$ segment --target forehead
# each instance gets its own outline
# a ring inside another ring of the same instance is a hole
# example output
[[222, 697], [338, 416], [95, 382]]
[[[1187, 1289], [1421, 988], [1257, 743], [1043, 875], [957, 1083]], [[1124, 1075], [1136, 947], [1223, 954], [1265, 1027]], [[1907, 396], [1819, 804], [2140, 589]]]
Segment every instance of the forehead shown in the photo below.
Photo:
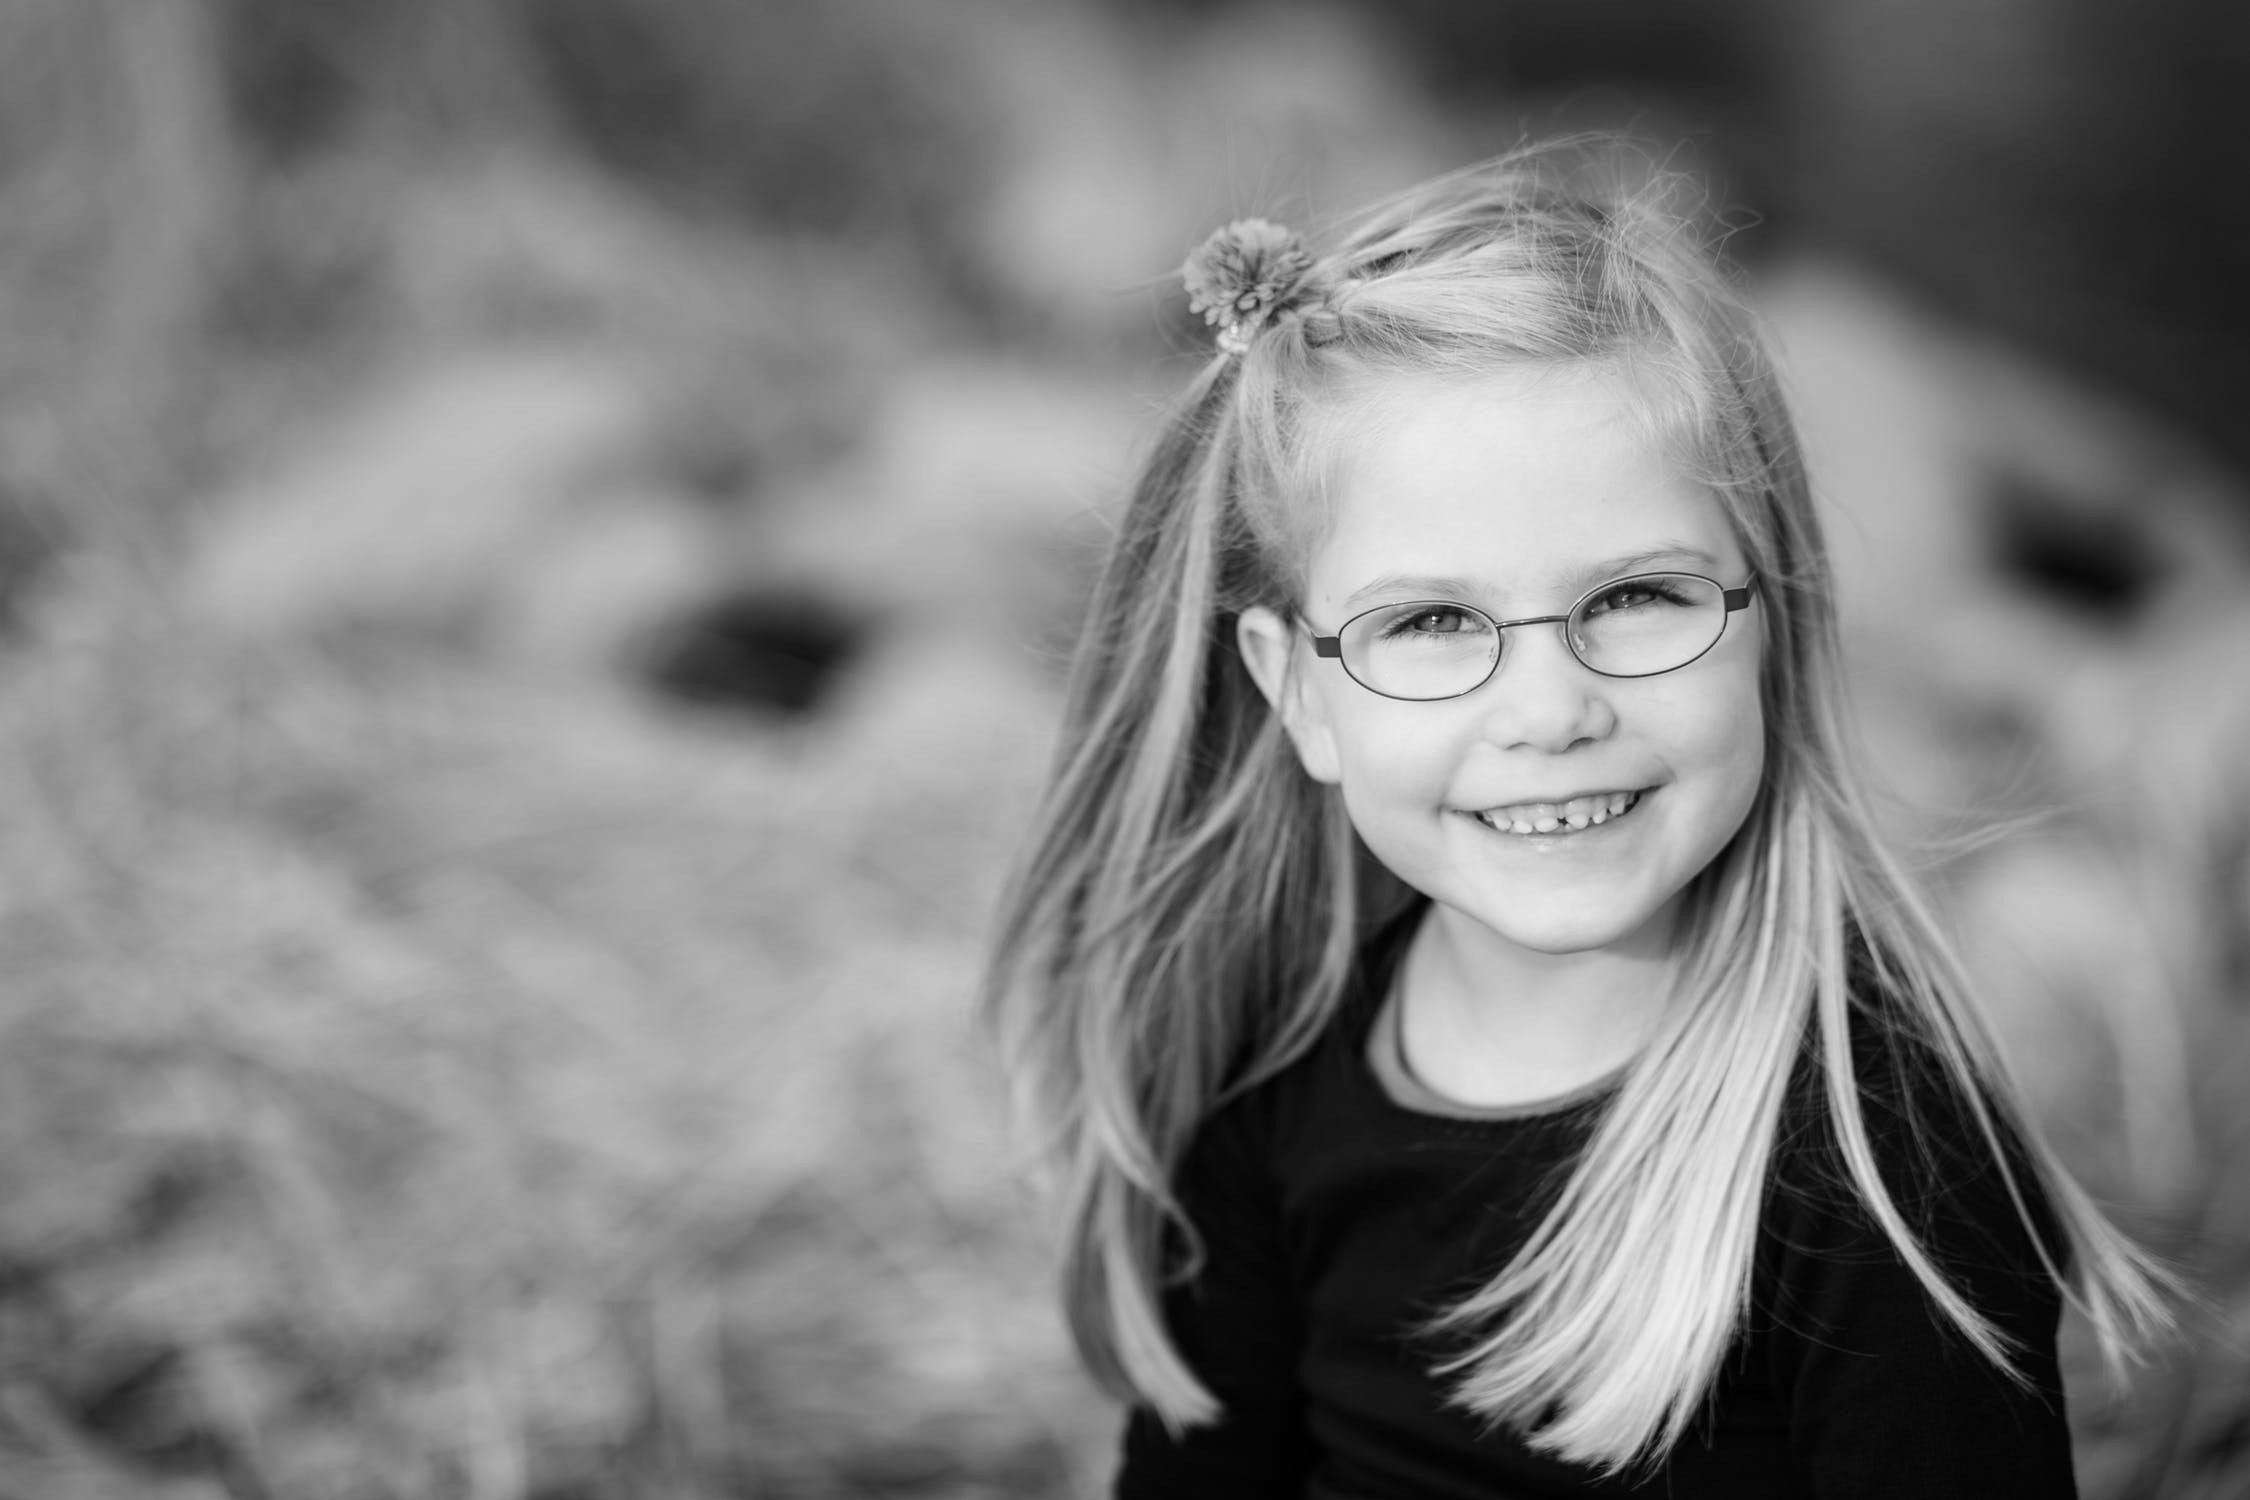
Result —
[[1509, 609], [1558, 607], [1623, 563], [1630, 572], [1672, 567], [1737, 581], [1741, 554], [1724, 507], [1675, 457], [1630, 379], [1592, 366], [1536, 366], [1485, 375], [1405, 377], [1359, 399], [1338, 427], [1325, 533], [1306, 558], [1307, 601], [1317, 609], [1436, 594]]

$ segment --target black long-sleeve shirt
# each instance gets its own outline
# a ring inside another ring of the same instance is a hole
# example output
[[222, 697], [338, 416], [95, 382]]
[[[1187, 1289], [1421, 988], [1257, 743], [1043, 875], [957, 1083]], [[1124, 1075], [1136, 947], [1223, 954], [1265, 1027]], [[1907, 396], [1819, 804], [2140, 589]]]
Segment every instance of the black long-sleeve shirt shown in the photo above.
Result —
[[[1610, 1479], [1542, 1454], [1448, 1403], [1446, 1382], [1431, 1372], [1443, 1350], [1416, 1330], [1490, 1276], [1524, 1240], [1600, 1117], [1612, 1085], [1522, 1111], [1452, 1112], [1404, 1077], [1386, 1030], [1393, 942], [1376, 955], [1315, 1050], [1207, 1121], [1184, 1160], [1176, 1186], [1206, 1250], [1200, 1273], [1167, 1294], [1166, 1319], [1185, 1356], [1226, 1409], [1222, 1422], [1174, 1438], [1145, 1410], [1128, 1420], [1117, 1500], [1528, 1500], [1583, 1495], [1886, 1500], [2069, 1500], [2075, 1493], [2055, 1343], [2061, 1300], [1967, 1114], [1878, 1027], [1855, 1034], [1864, 1106], [1887, 1186], [1956, 1286], [2020, 1348], [2029, 1389], [2014, 1386], [1949, 1323], [1861, 1207], [1826, 1128], [1809, 1066], [1801, 1068], [1771, 1175], [1748, 1313], [1699, 1422], [1655, 1470]], [[2028, 1172], [2018, 1174], [2038, 1213], [2046, 1213]]]

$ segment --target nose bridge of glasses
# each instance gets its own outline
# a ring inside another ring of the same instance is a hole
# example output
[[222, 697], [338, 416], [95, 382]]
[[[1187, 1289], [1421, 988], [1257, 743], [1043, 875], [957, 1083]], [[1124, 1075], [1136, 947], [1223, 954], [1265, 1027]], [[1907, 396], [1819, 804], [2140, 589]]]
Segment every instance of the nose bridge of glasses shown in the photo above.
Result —
[[1495, 628], [1502, 631], [1516, 627], [1565, 622], [1571, 618], [1570, 614], [1564, 613], [1493, 621]]
[[1523, 654], [1521, 645], [1510, 644], [1509, 632], [1521, 629], [1534, 630], [1541, 626], [1557, 626], [1554, 633], [1566, 659], [1574, 659], [1583, 664], [1571, 629], [1572, 613], [1561, 613], [1494, 621], [1494, 642], [1491, 675], [1498, 675]]

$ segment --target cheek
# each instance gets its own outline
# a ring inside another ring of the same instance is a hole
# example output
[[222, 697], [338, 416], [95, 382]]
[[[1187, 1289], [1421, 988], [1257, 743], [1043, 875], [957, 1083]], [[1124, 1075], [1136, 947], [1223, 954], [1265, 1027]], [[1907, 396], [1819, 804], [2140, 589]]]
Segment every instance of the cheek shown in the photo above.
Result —
[[1355, 689], [1356, 700], [1330, 706], [1344, 789], [1351, 800], [1369, 803], [1406, 797], [1426, 801], [1440, 796], [1460, 758], [1455, 733], [1430, 704], [1401, 705]]
[[1698, 772], [1707, 778], [1720, 804], [1738, 817], [1746, 812], [1763, 776], [1765, 741], [1762, 696], [1754, 661], [1708, 685], [1705, 691], [1682, 703], [1681, 745]]

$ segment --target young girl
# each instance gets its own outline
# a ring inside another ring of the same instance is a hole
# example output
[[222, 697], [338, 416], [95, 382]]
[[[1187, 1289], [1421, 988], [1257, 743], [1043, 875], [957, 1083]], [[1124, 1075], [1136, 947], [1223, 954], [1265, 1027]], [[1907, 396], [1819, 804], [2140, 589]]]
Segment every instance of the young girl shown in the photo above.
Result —
[[1121, 1497], [1860, 1496], [2067, 1497], [2074, 1489], [2054, 1339], [2068, 1298], [2114, 1360], [2165, 1321], [2154, 1273], [2031, 1135], [1926, 901], [1891, 854], [1848, 766], [1829, 572], [1792, 425], [1751, 318], [1657, 191], [1589, 193], [1548, 148], [1441, 181], [1376, 212], [1328, 258], [1257, 219], [1222, 229], [1186, 265], [1192, 304], [1218, 327], [1218, 351], [1171, 416], [1139, 476], [1084, 636], [1052, 792], [1004, 915], [991, 991], [996, 1018], [1052, 1127], [1068, 1206], [1067, 1311], [1088, 1365], [1133, 1407], [1116, 1489]]

